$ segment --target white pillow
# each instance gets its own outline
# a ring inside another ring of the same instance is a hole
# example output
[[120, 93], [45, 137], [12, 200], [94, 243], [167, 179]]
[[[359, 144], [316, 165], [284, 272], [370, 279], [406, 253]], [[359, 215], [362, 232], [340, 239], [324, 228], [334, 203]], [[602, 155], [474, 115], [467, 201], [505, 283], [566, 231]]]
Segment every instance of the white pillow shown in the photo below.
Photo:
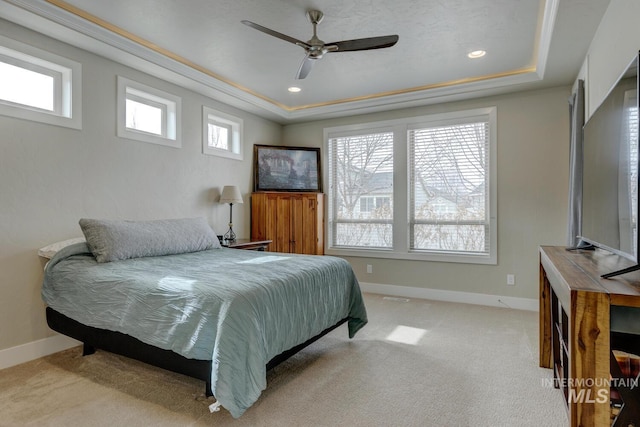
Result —
[[54, 243], [41, 248], [38, 251], [38, 255], [44, 258], [50, 259], [60, 250], [70, 245], [86, 241], [84, 237], [74, 238]]

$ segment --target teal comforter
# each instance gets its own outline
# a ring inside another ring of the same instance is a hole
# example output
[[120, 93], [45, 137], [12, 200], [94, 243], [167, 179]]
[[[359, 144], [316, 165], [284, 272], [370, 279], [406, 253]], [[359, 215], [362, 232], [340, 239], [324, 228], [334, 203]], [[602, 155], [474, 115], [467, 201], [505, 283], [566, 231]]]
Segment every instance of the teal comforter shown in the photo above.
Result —
[[303, 342], [347, 317], [350, 338], [367, 323], [367, 316], [357, 280], [349, 264], [341, 258], [248, 251], [223, 248], [185, 254], [132, 259], [98, 264], [83, 242], [66, 248], [57, 253], [46, 266], [42, 296], [47, 305], [66, 316], [89, 326], [125, 333], [151, 345], [173, 351], [191, 359], [212, 360], [212, 391], [219, 403], [237, 418], [256, 401], [266, 386], [266, 363], [275, 356]]

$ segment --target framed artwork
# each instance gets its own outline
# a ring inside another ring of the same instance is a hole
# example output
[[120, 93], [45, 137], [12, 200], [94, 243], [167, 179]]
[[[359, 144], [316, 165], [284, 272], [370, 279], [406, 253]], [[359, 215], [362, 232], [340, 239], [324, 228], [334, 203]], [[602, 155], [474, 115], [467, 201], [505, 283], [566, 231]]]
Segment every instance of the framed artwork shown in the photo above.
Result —
[[321, 192], [320, 148], [254, 145], [254, 191], [286, 191], [309, 192]]

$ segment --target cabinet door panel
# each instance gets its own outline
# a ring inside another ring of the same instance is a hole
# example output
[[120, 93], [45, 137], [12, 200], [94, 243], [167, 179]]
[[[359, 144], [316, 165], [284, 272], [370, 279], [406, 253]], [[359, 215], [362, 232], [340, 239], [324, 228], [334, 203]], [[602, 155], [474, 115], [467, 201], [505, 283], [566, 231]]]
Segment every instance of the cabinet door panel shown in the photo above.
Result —
[[267, 220], [269, 216], [269, 212], [267, 203], [267, 199], [264, 194], [253, 194], [251, 198], [251, 239], [258, 240], [267, 240], [271, 239], [270, 234], [270, 228]]
[[275, 205], [275, 209], [272, 211], [276, 212], [275, 225], [276, 230], [275, 235], [276, 251], [290, 253], [291, 220], [291, 216], [290, 212], [291, 208], [291, 202], [289, 197], [274, 197]]
[[304, 254], [309, 252], [305, 252], [305, 240], [308, 240], [310, 236], [306, 235], [304, 225], [303, 219], [305, 212], [304, 210], [305, 198], [297, 196], [299, 197], [291, 197], [291, 252], [294, 253]]
[[265, 234], [267, 240], [272, 240], [272, 242], [269, 246], [269, 251], [278, 251], [277, 246], [277, 220], [276, 199], [269, 197], [265, 196], [263, 204], [264, 206], [264, 217], [261, 222], [264, 222]]
[[316, 204], [316, 195], [305, 197], [302, 203], [303, 207], [300, 212], [300, 214], [295, 218], [299, 218], [300, 226], [300, 231], [302, 238], [302, 243], [301, 252], [307, 254], [318, 254], [317, 247], [318, 245], [316, 229], [317, 217]]

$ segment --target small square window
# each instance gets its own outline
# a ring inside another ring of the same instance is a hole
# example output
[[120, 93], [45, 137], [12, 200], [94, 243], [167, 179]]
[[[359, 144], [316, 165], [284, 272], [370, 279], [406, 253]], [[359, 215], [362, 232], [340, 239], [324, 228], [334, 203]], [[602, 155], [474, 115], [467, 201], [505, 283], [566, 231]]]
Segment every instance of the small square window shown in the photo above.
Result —
[[126, 99], [126, 127], [129, 129], [154, 134], [159, 136], [163, 136], [163, 127], [164, 119], [166, 116], [166, 107], [152, 105], [148, 104], [143, 101], [138, 101], [129, 97]]
[[55, 77], [48, 74], [45, 70], [37, 71], [32, 71], [27, 64], [15, 65], [10, 64], [10, 58], [0, 55], [0, 73], [3, 77], [0, 81], [0, 99], [5, 102], [47, 111], [52, 112], [56, 111], [55, 104], [55, 89], [61, 85], [61, 73], [56, 73]]
[[25, 44], [0, 36], [0, 105], [0, 114], [8, 116], [50, 124], [81, 129], [81, 64]]
[[135, 140], [169, 146], [177, 148], [181, 147], [179, 127], [180, 129], [181, 99], [176, 96], [122, 77], [118, 75], [118, 136]]
[[243, 156], [242, 145], [242, 134], [243, 120], [237, 117], [203, 106], [203, 153], [209, 155], [213, 155], [230, 158], [238, 160], [242, 160]]
[[209, 122], [208, 127], [207, 144], [208, 148], [214, 148], [224, 150], [229, 150], [230, 144], [230, 136], [232, 132], [231, 126], [226, 126], [213, 123]]

